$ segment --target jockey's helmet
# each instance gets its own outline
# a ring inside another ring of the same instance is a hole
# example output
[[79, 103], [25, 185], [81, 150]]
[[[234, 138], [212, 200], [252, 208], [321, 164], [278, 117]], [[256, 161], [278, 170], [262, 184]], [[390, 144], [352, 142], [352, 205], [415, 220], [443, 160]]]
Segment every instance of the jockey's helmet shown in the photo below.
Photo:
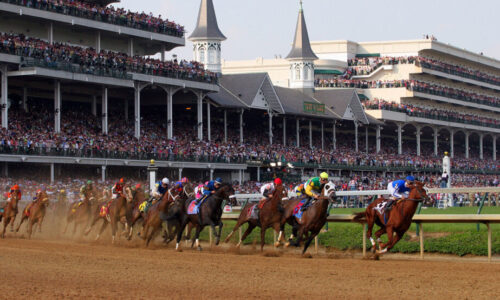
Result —
[[62, 188], [60, 191], [61, 194], [64, 194], [65, 192], [64, 188], [63, 190]]
[[92, 180], [88, 180], [87, 183], [87, 185], [92, 185], [93, 183], [93, 181]]
[[278, 185], [282, 185], [283, 182], [282, 181], [280, 178], [275, 178], [274, 183], [274, 184], [278, 186]]
[[17, 184], [13, 186], [12, 189], [13, 190], [19, 190], [19, 188], [20, 190], [19, 185], [17, 185]]
[[124, 178], [120, 178], [119, 183], [122, 184], [124, 183]]
[[320, 175], [320, 179], [323, 180], [328, 180], [329, 176], [328, 173], [324, 172], [323, 171]]
[[136, 184], [135, 188], [138, 189], [139, 189], [143, 186], [139, 183], [137, 184]]
[[215, 180], [216, 185], [217, 184], [221, 184], [222, 183], [222, 179], [219, 177], [218, 176]]
[[183, 177], [181, 180], [181, 183], [188, 183], [189, 181], [187, 177]]
[[411, 176], [407, 176], [405, 180], [409, 182], [414, 182], [415, 180], [415, 178], [414, 177], [410, 175]]
[[165, 178], [162, 179], [162, 184], [168, 185], [169, 183], [169, 179], [165, 177]]

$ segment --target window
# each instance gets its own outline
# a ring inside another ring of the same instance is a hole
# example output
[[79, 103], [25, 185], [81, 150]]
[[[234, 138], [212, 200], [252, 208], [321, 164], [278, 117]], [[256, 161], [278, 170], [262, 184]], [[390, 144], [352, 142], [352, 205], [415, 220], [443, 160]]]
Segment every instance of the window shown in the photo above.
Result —
[[216, 62], [215, 58], [216, 56], [216, 50], [212, 48], [210, 50], [209, 48], [208, 55], [209, 55], [208, 58], [208, 64], [212, 64]]
[[301, 71], [299, 66], [296, 66], [295, 69], [295, 79], [297, 80], [301, 80], [301, 76], [300, 71]]
[[202, 47], [199, 51], [199, 62], [204, 63], [205, 61], [205, 49], [203, 48]]
[[304, 69], [304, 80], [309, 80], [309, 72], [310, 70], [308, 66], [305, 66]]

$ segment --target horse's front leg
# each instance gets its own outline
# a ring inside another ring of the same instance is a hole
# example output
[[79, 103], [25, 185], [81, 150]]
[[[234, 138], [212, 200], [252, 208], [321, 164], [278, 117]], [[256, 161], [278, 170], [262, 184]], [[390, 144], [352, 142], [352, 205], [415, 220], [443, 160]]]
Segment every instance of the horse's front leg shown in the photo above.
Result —
[[394, 241], [393, 230], [392, 226], [387, 226], [386, 229], [387, 234], [388, 238], [388, 243], [384, 244], [381, 244], [380, 247], [385, 247], [384, 249], [380, 249], [378, 252], [379, 254], [383, 254], [390, 250], [387, 246], [387, 245], [391, 245], [393, 246], [395, 242]]
[[16, 233], [17, 231], [18, 233], [21, 226], [26, 219], [27, 217], [23, 214], [22, 218], [21, 218], [20, 222], [17, 227], [16, 229]]
[[16, 215], [14, 215], [11, 220], [10, 224], [11, 230], [11, 232], [14, 232], [14, 225], [16, 217]]
[[[223, 225], [222, 221], [220, 219], [218, 226], [219, 228], [218, 233], [216, 237], [216, 240], [215, 245], [217, 246], [219, 244], [221, 237]], [[215, 230], [214, 231], [215, 233]]]

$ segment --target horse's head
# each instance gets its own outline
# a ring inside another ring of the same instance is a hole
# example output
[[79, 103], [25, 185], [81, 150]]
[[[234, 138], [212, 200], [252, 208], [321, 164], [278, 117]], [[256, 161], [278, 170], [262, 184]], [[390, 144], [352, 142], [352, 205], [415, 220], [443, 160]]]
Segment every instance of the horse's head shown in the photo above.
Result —
[[286, 189], [283, 185], [280, 185], [276, 186], [275, 190], [273, 193], [273, 194], [272, 198], [275, 199], [275, 197], [280, 198], [277, 200], [281, 201], [285, 201], [288, 200], [288, 193]]
[[235, 191], [231, 184], [224, 184], [217, 190], [216, 195], [227, 201], [228, 204], [232, 205], [236, 205], [237, 203], [235, 195]]
[[195, 193], [193, 185], [189, 182], [183, 184], [183, 188], [182, 195], [188, 199], [191, 199], [195, 197]]
[[324, 185], [321, 196], [328, 198], [331, 201], [333, 201], [335, 197], [335, 189], [336, 187], [334, 183], [330, 181], [328, 183]]
[[131, 203], [134, 198], [132, 192], [131, 188], [128, 186], [127, 186], [123, 189], [124, 191], [124, 196], [127, 202], [127, 203]]
[[49, 202], [48, 196], [46, 192], [46, 191], [41, 190], [37, 192], [36, 197], [37, 199], [42, 205], [46, 205], [47, 206]]
[[429, 200], [429, 197], [425, 188], [424, 187], [425, 183], [418, 181], [415, 182], [415, 183], [409, 186], [410, 190], [410, 192], [408, 198], [409, 199], [416, 201], [420, 201]]
[[145, 196], [144, 191], [141, 186], [136, 186], [135, 190], [133, 194], [133, 202], [136, 203], [141, 203], [145, 200]]

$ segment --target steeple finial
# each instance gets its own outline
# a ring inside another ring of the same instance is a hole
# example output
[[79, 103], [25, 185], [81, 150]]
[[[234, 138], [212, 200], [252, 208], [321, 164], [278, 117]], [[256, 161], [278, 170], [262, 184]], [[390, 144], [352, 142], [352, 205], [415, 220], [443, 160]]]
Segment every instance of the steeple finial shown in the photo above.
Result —
[[311, 48], [310, 42], [309, 40], [307, 28], [304, 16], [302, 5], [302, 0], [300, 0], [300, 7], [293, 45], [292, 50], [285, 59], [310, 59], [314, 60], [318, 59]]
[[302, 13], [303, 9], [303, 5], [302, 0], [300, 0], [300, 10]]

